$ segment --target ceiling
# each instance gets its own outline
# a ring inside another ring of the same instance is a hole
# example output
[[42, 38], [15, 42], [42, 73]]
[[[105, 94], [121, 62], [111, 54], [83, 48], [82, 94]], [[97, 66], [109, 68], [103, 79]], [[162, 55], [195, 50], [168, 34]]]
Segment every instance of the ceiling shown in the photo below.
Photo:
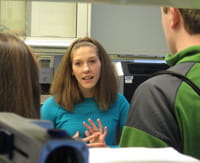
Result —
[[[144, 5], [161, 6], [170, 6], [182, 8], [192, 8], [196, 9], [199, 8], [200, 10], [200, 0], [76, 0], [77, 2], [83, 2], [98, 3], [115, 4], [135, 5]], [[57, 2], [62, 1], [60, 2], [69, 1], [74, 2], [75, 0], [25, 0], [26, 1], [49, 1], [53, 2], [53, 1]], [[19, 0], [15, 0], [18, 1], [20, 1]], [[23, 0], [21, 0], [21, 1], [25, 1]], [[5, 0], [7, 1], [9, 0]]]

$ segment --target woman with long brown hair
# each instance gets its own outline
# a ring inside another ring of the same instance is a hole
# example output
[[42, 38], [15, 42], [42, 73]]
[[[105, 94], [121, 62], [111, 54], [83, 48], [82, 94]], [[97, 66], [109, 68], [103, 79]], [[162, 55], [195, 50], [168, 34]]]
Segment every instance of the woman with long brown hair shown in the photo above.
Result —
[[0, 33], [0, 98], [1, 96], [0, 103], [0, 112], [12, 112], [28, 118], [39, 118], [40, 98], [40, 89], [38, 73], [38, 64], [34, 55], [29, 47], [21, 40], [15, 36], [11, 34], [5, 33]]
[[[83, 139], [96, 133], [100, 133], [100, 137], [92, 141], [94, 146], [114, 145], [118, 127], [120, 131], [125, 124], [128, 112], [129, 104], [125, 97], [118, 93], [118, 87], [117, 80], [114, 68], [108, 54], [99, 42], [91, 38], [86, 37], [75, 40], [67, 50], [58, 68], [51, 86], [51, 93], [53, 96], [46, 100], [41, 109], [41, 119], [53, 121], [54, 127], [64, 129], [72, 136], [78, 131], [79, 135]], [[88, 118], [90, 125], [87, 124]], [[104, 145], [104, 138], [106, 139]], [[98, 139], [99, 141], [94, 141]]]

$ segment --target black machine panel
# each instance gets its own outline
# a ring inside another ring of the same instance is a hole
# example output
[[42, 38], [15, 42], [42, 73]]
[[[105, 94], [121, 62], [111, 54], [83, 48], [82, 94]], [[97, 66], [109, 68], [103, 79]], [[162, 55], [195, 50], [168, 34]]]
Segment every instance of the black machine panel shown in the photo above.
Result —
[[135, 62], [127, 61], [123, 61], [121, 62], [124, 75], [124, 95], [127, 99], [130, 102], [134, 92], [139, 85], [150, 77], [151, 75], [152, 74], [158, 71], [163, 70], [168, 68], [168, 65], [164, 62], [157, 62], [153, 61], [145, 62]]

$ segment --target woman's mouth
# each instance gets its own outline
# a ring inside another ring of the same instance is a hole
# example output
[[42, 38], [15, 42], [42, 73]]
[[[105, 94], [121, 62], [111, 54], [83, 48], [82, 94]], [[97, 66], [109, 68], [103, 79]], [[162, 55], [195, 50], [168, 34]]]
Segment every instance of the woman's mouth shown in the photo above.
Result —
[[81, 79], [86, 80], [90, 80], [94, 78], [91, 76], [86, 76], [88, 77], [84, 77]]

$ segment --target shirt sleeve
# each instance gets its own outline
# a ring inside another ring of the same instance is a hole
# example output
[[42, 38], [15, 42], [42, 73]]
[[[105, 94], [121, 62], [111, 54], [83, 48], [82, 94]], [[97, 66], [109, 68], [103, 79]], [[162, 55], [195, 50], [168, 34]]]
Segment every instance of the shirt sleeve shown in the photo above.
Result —
[[56, 119], [56, 114], [59, 106], [55, 103], [53, 96], [51, 97], [49, 97], [43, 104], [40, 109], [40, 116], [42, 120], [50, 120], [52, 123], [53, 121], [53, 123], [55, 127]]
[[120, 95], [120, 117], [119, 121], [120, 119], [119, 127], [120, 125], [120, 130], [122, 130], [122, 129], [125, 125], [127, 120], [128, 114], [129, 109], [130, 105], [126, 98], [122, 95], [120, 93], [119, 97]]

